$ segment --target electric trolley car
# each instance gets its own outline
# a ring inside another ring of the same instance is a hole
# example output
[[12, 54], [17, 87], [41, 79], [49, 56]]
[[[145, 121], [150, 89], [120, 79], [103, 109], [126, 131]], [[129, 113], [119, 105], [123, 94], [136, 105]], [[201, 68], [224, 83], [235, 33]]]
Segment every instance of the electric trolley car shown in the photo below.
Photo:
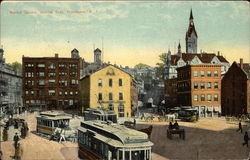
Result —
[[44, 111], [46, 112], [41, 112], [39, 116], [35, 117], [37, 118], [37, 132], [40, 133], [52, 135], [53, 134], [55, 129], [58, 128], [69, 128], [69, 122], [71, 118], [72, 117], [67, 115], [63, 112], [57, 111]]
[[84, 119], [85, 121], [92, 120], [110, 121], [114, 123], [117, 123], [117, 117], [114, 111], [110, 110], [104, 110], [100, 108], [89, 108], [85, 111], [84, 112]]
[[142, 132], [132, 129], [126, 127], [109, 121], [91, 120], [89, 121], [83, 121], [78, 129], [78, 144], [79, 148], [78, 153], [79, 158], [83, 159], [94, 160], [102, 160], [100, 159], [111, 160], [152, 160], [152, 152], [151, 152], [153, 144], [148, 138], [148, 135]]

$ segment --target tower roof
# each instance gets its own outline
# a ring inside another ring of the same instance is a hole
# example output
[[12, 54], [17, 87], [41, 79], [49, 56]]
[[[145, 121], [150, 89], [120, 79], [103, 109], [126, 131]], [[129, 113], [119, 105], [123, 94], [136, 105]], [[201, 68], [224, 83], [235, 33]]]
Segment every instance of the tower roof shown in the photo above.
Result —
[[97, 48], [93, 51], [96, 52], [100, 52], [102, 51], [98, 48]]
[[180, 42], [179, 41], [178, 48], [181, 48]]
[[71, 52], [79, 52], [75, 47]]
[[190, 19], [189, 17], [190, 20], [193, 19], [192, 9], [191, 8], [190, 15]]

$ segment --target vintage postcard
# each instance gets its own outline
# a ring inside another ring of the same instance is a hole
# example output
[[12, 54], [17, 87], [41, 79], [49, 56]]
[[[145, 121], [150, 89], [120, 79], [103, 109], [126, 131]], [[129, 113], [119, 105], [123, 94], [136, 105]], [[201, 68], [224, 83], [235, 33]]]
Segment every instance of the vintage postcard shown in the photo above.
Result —
[[249, 143], [250, 129], [250, 6], [248, 1], [1, 1], [0, 21], [0, 160], [155, 160], [249, 159], [250, 155]]

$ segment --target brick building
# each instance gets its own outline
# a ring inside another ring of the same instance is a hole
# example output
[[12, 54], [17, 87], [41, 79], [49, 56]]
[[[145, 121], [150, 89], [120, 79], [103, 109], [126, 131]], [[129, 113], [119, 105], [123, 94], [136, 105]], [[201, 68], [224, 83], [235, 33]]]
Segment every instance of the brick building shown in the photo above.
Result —
[[165, 96], [165, 104], [166, 108], [170, 108], [178, 106], [177, 97], [177, 78], [172, 78], [174, 79], [169, 79], [165, 80], [165, 90], [164, 92]]
[[177, 84], [177, 95], [178, 103], [182, 106], [191, 106], [197, 108], [199, 111], [199, 117], [212, 117], [219, 114], [221, 111], [221, 103], [220, 99], [221, 95], [221, 65], [202, 65], [188, 65], [183, 67], [177, 68], [178, 73]]
[[222, 113], [223, 115], [236, 116], [243, 114], [250, 113], [250, 63], [246, 63], [244, 64], [242, 59], [241, 59], [239, 65], [235, 62], [232, 64], [228, 71], [225, 75], [222, 80], [222, 96], [221, 100], [222, 104]]
[[32, 57], [24, 57], [24, 55], [22, 59], [23, 65], [23, 100], [24, 104], [27, 109], [50, 110], [78, 110], [80, 107], [80, 99], [79, 86], [81, 62], [82, 59], [77, 57], [73, 58], [62, 58], [55, 54], [55, 57], [38, 57], [40, 58]]

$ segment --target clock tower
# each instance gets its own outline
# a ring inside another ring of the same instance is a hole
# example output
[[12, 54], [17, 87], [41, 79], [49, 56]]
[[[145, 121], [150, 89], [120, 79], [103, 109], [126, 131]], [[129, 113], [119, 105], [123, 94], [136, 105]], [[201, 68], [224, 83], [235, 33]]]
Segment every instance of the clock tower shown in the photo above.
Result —
[[196, 32], [195, 27], [193, 20], [193, 18], [192, 9], [191, 9], [189, 21], [189, 25], [188, 29], [186, 33], [186, 39], [185, 37], [186, 43], [186, 53], [197, 53], [197, 42], [198, 36]]

